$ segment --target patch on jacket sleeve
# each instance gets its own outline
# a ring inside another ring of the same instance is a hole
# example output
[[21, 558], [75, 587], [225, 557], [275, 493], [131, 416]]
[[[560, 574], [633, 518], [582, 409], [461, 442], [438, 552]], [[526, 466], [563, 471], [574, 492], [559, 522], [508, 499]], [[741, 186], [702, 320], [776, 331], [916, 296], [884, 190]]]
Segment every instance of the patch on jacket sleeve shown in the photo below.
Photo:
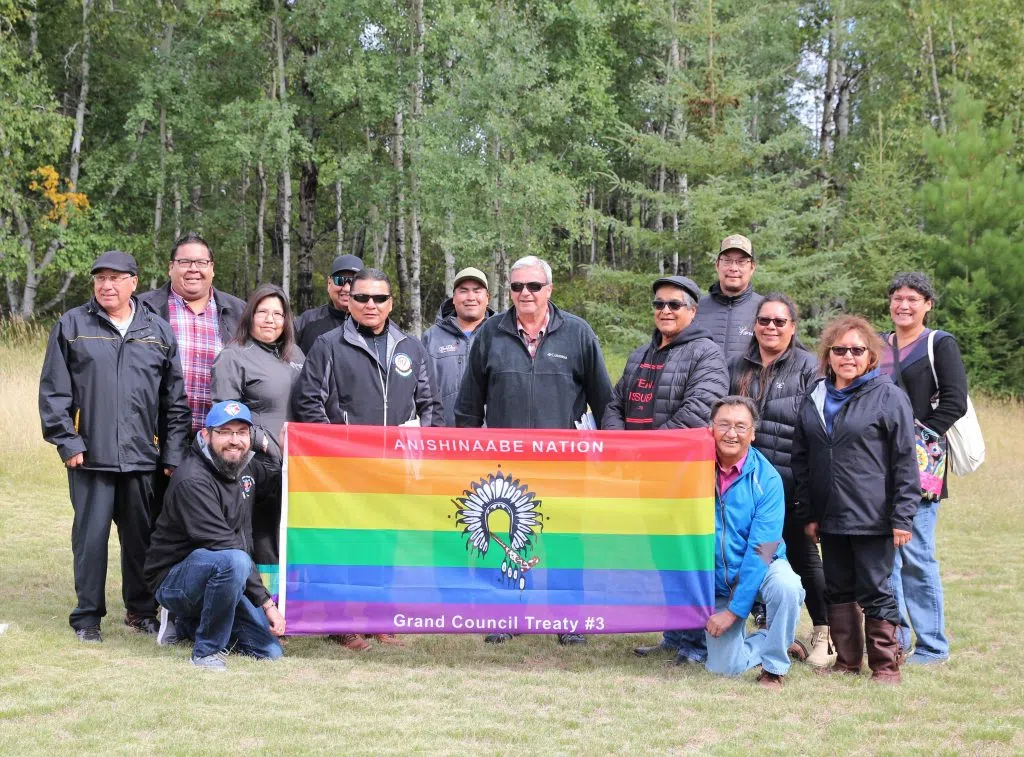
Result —
[[766, 565], [770, 564], [773, 560], [778, 547], [780, 543], [779, 541], [761, 543], [755, 547], [755, 552]]

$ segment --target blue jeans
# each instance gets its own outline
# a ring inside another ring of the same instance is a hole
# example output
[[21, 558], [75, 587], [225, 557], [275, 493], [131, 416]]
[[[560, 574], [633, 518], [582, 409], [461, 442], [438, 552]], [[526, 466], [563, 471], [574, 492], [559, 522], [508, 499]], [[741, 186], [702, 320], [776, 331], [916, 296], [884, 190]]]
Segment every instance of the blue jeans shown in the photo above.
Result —
[[241, 653], [258, 658], [276, 659], [284, 655], [281, 645], [271, 632], [268, 619], [262, 608], [256, 608], [244, 594], [245, 584], [253, 566], [252, 560], [246, 552], [239, 550], [218, 550], [197, 549], [170, 570], [155, 594], [157, 603], [179, 617], [178, 630], [195, 641], [193, 657], [200, 658], [233, 648]]
[[[707, 669], [715, 674], [736, 676], [760, 664], [766, 672], [786, 676], [791, 665], [788, 650], [795, 637], [805, 593], [799, 578], [785, 559], [776, 559], [770, 565], [760, 588], [759, 596], [767, 606], [768, 626], [746, 636], [746, 618], [740, 618], [724, 633], [716, 638], [706, 634], [707, 652]], [[729, 597], [716, 597], [716, 613], [728, 608]]]
[[705, 641], [705, 629], [686, 629], [667, 631], [663, 632], [663, 646], [677, 650], [677, 654], [688, 658], [695, 662], [704, 663], [707, 658], [707, 647]]
[[922, 501], [913, 520], [911, 541], [896, 551], [895, 566], [892, 575], [892, 591], [897, 600], [902, 621], [898, 634], [900, 648], [908, 651], [911, 645], [911, 627], [916, 637], [916, 646], [909, 662], [932, 662], [949, 658], [949, 644], [944, 632], [944, 599], [935, 547], [935, 536], [939, 503]]

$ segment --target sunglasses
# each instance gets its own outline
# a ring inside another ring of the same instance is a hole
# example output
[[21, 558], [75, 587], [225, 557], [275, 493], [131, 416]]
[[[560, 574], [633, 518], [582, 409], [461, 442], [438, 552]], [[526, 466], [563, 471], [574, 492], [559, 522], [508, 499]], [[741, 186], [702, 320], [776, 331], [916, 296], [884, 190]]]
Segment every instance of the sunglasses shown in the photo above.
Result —
[[854, 357], [860, 357], [866, 352], [868, 348], [863, 346], [833, 346], [829, 349], [834, 356], [842, 357], [851, 352]]
[[676, 300], [669, 301], [659, 300], [653, 300], [652, 305], [655, 310], [660, 311], [666, 308], [675, 313], [685, 306], [684, 302]]
[[789, 319], [780, 317], [764, 317], [758, 316], [756, 320], [758, 324], [763, 327], [768, 327], [769, 325], [773, 325], [777, 328], [783, 328], [789, 321]]
[[532, 293], [537, 293], [548, 284], [541, 282], [532, 281], [530, 282], [512, 282], [509, 286], [512, 292], [519, 293], [523, 291], [524, 287]]
[[331, 277], [334, 284], [339, 287], [352, 284], [354, 280], [354, 275], [334, 274]]
[[351, 294], [350, 298], [361, 304], [367, 304], [371, 299], [377, 304], [383, 304], [392, 298], [390, 294], [372, 294], [361, 293], [357, 294]]

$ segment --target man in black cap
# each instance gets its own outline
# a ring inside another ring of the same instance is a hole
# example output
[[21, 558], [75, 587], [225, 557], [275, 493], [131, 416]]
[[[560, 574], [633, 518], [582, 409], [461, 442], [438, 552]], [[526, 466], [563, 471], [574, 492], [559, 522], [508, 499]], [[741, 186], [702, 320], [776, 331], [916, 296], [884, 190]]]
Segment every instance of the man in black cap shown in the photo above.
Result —
[[87, 303], [65, 313], [50, 332], [39, 386], [39, 407], [44, 439], [55, 445], [68, 471], [70, 495], [74, 512], [72, 539], [77, 605], [69, 621], [81, 641], [101, 642], [100, 621], [106, 613], [105, 592], [108, 541], [111, 522], [117, 523], [121, 554], [125, 624], [141, 632], [156, 633], [154, 598], [142, 575], [152, 526], [155, 476], [169, 476], [182, 459], [191, 420], [174, 335], [169, 324], [132, 296], [138, 284], [136, 261], [123, 251], [104, 252], [92, 266], [94, 297]]
[[762, 296], [753, 290], [751, 282], [756, 266], [751, 241], [743, 235], [733, 234], [722, 239], [716, 263], [718, 282], [711, 286], [708, 294], [700, 299], [696, 321], [710, 332], [712, 338], [724, 351], [727, 362], [745, 353], [753, 336], [753, 325]]
[[[681, 276], [658, 278], [653, 284], [653, 311], [655, 331], [650, 342], [636, 349], [630, 356], [605, 411], [602, 428], [606, 430], [644, 430], [686, 428], [707, 428], [714, 402], [728, 394], [729, 380], [727, 366], [721, 351], [711, 338], [709, 331], [695, 322], [701, 290], [691, 279]], [[637, 647], [634, 651], [640, 657], [663, 652], [675, 654], [677, 664], [703, 662], [707, 655], [703, 629], [667, 630], [657, 645]]]
[[349, 314], [349, 300], [353, 276], [364, 267], [362, 260], [354, 255], [346, 254], [335, 258], [332, 265], [332, 272], [327, 278], [327, 293], [330, 301], [322, 306], [305, 311], [295, 321], [295, 341], [307, 356], [314, 343], [319, 336], [344, 324]]

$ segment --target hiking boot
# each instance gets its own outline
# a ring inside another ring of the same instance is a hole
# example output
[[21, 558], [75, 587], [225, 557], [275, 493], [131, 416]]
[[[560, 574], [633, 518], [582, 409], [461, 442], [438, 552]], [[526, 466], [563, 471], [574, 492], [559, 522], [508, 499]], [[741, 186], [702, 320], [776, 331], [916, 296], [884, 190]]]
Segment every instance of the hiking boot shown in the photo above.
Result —
[[496, 644], [501, 644], [509, 641], [513, 638], [513, 634], [507, 633], [498, 633], [494, 634], [489, 634], [484, 637], [485, 643]]
[[669, 663], [673, 666], [679, 667], [686, 666], [698, 666], [703, 664], [701, 661], [689, 656], [684, 651], [679, 651], [674, 659]]
[[862, 610], [856, 602], [828, 605], [828, 613], [831, 637], [835, 647], [836, 659], [830, 668], [818, 668], [816, 672], [829, 673], [841, 673], [860, 674], [865, 642], [863, 622], [864, 618]]
[[327, 638], [337, 643], [343, 647], [352, 651], [356, 651], [361, 652], [370, 649], [372, 645], [358, 634], [344, 634], [340, 635], [332, 635]]
[[799, 662], [807, 661], [810, 653], [806, 645], [798, 639], [795, 639], [789, 647], [788, 650], [788, 656]]
[[179, 642], [179, 635], [177, 629], [177, 618], [175, 614], [170, 612], [167, 608], [161, 607], [158, 613], [159, 627], [157, 634], [156, 641], [158, 645], [163, 646], [173, 645]]
[[128, 627], [138, 632], [146, 634], [157, 634], [159, 629], [159, 625], [154, 617], [146, 617], [127, 612], [123, 623]]
[[190, 663], [194, 666], [208, 671], [217, 672], [227, 672], [227, 667], [225, 658], [227, 653], [222, 652], [202, 657], [190, 656]]
[[783, 687], [783, 682], [784, 676], [771, 673], [762, 669], [756, 681], [762, 687], [774, 691], [781, 691]]
[[639, 657], [646, 657], [658, 654], [675, 654], [679, 649], [669, 644], [663, 639], [658, 644], [634, 648], [634, 654]]
[[379, 634], [373, 634], [372, 638], [382, 645], [398, 646], [399, 647], [405, 646], [405, 643], [394, 634], [384, 633]]
[[872, 681], [887, 684], [900, 684], [901, 676], [898, 662], [899, 652], [897, 637], [898, 626], [888, 621], [869, 617], [865, 619], [865, 631], [866, 635], [868, 664], [872, 672]]
[[836, 655], [829, 632], [829, 625], [813, 626], [810, 641], [810, 652], [805, 661], [808, 665], [818, 668], [827, 667], [835, 661]]
[[576, 646], [585, 645], [587, 641], [586, 637], [581, 634], [568, 633], [564, 634], [558, 634], [558, 640], [559, 644], [567, 646]]
[[95, 625], [79, 629], [75, 629], [75, 633], [79, 641], [91, 643], [102, 643], [102, 638], [99, 625]]

